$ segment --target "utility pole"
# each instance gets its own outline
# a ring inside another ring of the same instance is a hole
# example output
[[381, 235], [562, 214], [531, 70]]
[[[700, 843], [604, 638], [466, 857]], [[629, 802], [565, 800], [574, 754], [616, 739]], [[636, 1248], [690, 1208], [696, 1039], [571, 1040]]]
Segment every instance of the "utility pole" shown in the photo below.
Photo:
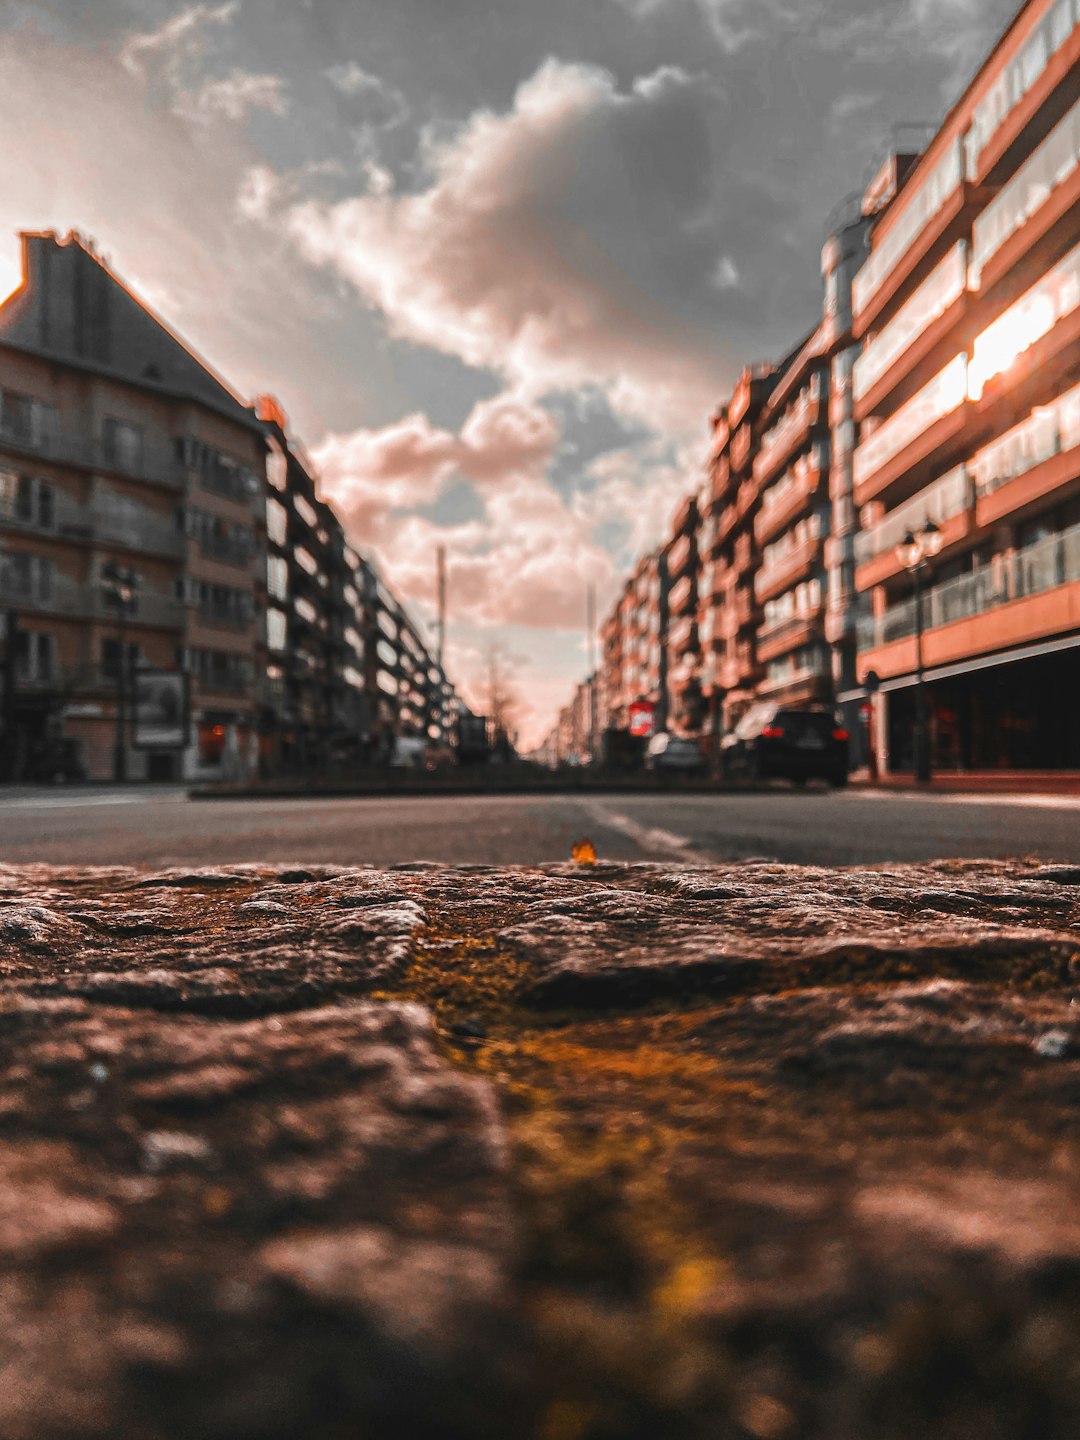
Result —
[[440, 544], [437, 549], [437, 602], [438, 620], [437, 625], [438, 643], [437, 658], [439, 669], [443, 670], [446, 627], [446, 551], [445, 546]]
[[115, 782], [122, 783], [127, 780], [127, 756], [126, 751], [127, 727], [127, 620], [136, 607], [136, 593], [139, 583], [137, 575], [129, 568], [119, 566], [110, 560], [103, 568], [101, 574], [103, 600], [117, 610], [118, 641], [119, 649], [116, 684], [115, 716], [116, 720], [113, 762], [113, 777]]

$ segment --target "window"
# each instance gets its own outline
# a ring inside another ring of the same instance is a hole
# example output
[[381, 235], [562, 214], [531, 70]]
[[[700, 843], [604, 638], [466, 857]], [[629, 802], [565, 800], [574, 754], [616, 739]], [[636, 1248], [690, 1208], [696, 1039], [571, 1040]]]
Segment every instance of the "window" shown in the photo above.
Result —
[[251, 595], [245, 591], [194, 579], [190, 582], [192, 599], [197, 605], [203, 619], [230, 625], [245, 625], [252, 619], [253, 603]]
[[269, 496], [266, 503], [266, 521], [268, 538], [273, 543], [284, 547], [287, 542], [287, 512], [284, 506]]
[[276, 599], [285, 600], [288, 596], [288, 569], [286, 560], [282, 557], [270, 555], [267, 559], [267, 589], [269, 594]]
[[314, 558], [307, 550], [300, 546], [294, 548], [294, 557], [299, 565], [310, 575], [315, 576], [318, 572], [319, 568], [317, 562]]
[[266, 461], [266, 473], [268, 482], [277, 490], [284, 491], [287, 486], [287, 460], [285, 455], [276, 445], [271, 442]]
[[41, 683], [53, 680], [56, 673], [56, 651], [55, 638], [48, 634], [20, 629], [17, 633], [15, 643], [15, 669], [16, 681], [24, 683]]
[[138, 473], [143, 465], [143, 433], [140, 427], [113, 417], [106, 417], [103, 426], [103, 452], [105, 463], [130, 474]]
[[41, 479], [20, 474], [11, 470], [0, 470], [0, 520], [50, 530], [55, 528], [55, 492], [52, 485]]
[[56, 436], [57, 424], [57, 413], [55, 407], [27, 396], [8, 391], [0, 391], [0, 431], [6, 439], [34, 449], [47, 450], [51, 448]]
[[23, 552], [0, 554], [0, 593], [5, 599], [20, 602], [34, 601], [47, 602], [53, 598], [55, 567], [51, 559]]
[[287, 642], [287, 618], [284, 612], [275, 608], [270, 608], [267, 613], [267, 643], [270, 650], [281, 651], [285, 650]]
[[293, 500], [294, 507], [297, 513], [305, 522], [309, 528], [314, 529], [319, 525], [319, 518], [317, 513], [310, 503], [301, 495], [294, 495]]

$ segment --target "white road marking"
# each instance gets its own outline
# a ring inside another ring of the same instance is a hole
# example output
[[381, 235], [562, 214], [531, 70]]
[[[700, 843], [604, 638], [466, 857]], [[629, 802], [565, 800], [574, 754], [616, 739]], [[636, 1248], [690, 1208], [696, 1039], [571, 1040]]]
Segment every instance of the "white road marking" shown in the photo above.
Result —
[[166, 797], [134, 794], [127, 794], [59, 797], [47, 796], [23, 799], [7, 800], [0, 799], [0, 813], [9, 813], [17, 811], [37, 812], [43, 810], [148, 804]]
[[672, 854], [692, 865], [710, 865], [715, 863], [714, 857], [693, 848], [692, 839], [662, 828], [645, 826], [620, 813], [610, 811], [597, 802], [586, 802], [583, 807], [599, 825], [618, 831], [634, 841], [642, 850]]

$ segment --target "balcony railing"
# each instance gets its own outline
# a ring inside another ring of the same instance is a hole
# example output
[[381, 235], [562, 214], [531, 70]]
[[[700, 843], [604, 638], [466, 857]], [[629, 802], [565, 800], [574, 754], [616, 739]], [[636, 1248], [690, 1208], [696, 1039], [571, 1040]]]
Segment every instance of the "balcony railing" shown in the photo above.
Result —
[[[10, 577], [0, 576], [0, 604], [28, 612], [58, 615], [109, 623], [117, 620], [117, 608], [106, 601], [99, 587], [91, 583], [81, 583], [61, 574], [54, 574], [48, 584], [30, 592], [23, 586], [13, 584]], [[128, 617], [128, 624], [180, 629], [184, 621], [184, 607], [174, 597], [140, 589], [137, 595], [135, 607]]]
[[1020, 54], [1006, 67], [975, 109], [972, 124], [965, 138], [966, 170], [969, 178], [976, 179], [980, 170], [982, 155], [1009, 117], [1039, 81], [1053, 56], [1067, 43], [1080, 20], [1080, 0], [1057, 0], [1056, 4], [1040, 19]]
[[853, 394], [859, 400], [879, 383], [914, 342], [935, 323], [966, 290], [968, 282], [968, 253], [966, 241], [959, 241], [885, 327], [870, 341], [855, 363], [853, 371]]
[[961, 143], [958, 138], [929, 174], [909, 191], [905, 190], [895, 204], [899, 214], [873, 249], [870, 256], [856, 276], [853, 285], [853, 307], [856, 318], [861, 315], [919, 238], [963, 183], [963, 157]]
[[870, 435], [855, 451], [853, 471], [856, 488], [863, 485], [942, 419], [958, 410], [967, 400], [967, 356], [961, 352], [946, 367]]
[[1076, 245], [1069, 253], [976, 338], [968, 371], [968, 388], [973, 399], [980, 399], [989, 381], [1008, 370], [1020, 357], [1053, 331], [1060, 321], [1080, 308], [1080, 245]]
[[[982, 614], [1013, 601], [1080, 580], [1080, 524], [1005, 556], [1002, 561], [928, 589], [922, 601], [924, 627], [927, 631]], [[858, 626], [858, 648], [864, 652], [916, 634], [915, 602], [912, 598], [885, 611], [881, 616], [862, 617]]]
[[822, 394], [806, 389], [782, 420], [763, 436], [753, 467], [754, 476], [759, 482], [774, 473], [783, 465], [808, 434], [813, 425], [822, 418]]
[[185, 482], [184, 470], [173, 453], [167, 449], [147, 449], [137, 462], [122, 463], [120, 457], [107, 451], [102, 441], [76, 432], [54, 432], [35, 436], [27, 431], [0, 426], [0, 448], [31, 455], [61, 464], [70, 464], [81, 468], [120, 474], [178, 491], [183, 490]]
[[185, 551], [185, 539], [174, 522], [145, 509], [140, 513], [122, 510], [101, 499], [90, 504], [82, 504], [54, 489], [47, 507], [34, 506], [27, 511], [0, 500], [0, 527], [18, 529], [28, 533], [52, 536], [61, 540], [94, 541], [121, 546], [141, 552], [171, 558], [181, 558]]
[[971, 508], [974, 503], [973, 478], [964, 465], [951, 470], [882, 519], [878, 524], [854, 537], [856, 563], [861, 565], [898, 546], [908, 532], [919, 530], [926, 520], [931, 520], [940, 526], [949, 519]]
[[250, 564], [256, 553], [254, 542], [249, 543], [236, 540], [226, 536], [209, 534], [198, 537], [198, 546], [200, 553], [206, 557], [232, 566], [245, 567]]
[[1062, 185], [1080, 166], [1080, 102], [1078, 102], [996, 197], [976, 219], [973, 226], [973, 287], [978, 288], [982, 272], [990, 260], [1007, 242], [1047, 202], [1053, 191]]
[[767, 667], [765, 678], [758, 686], [761, 694], [770, 694], [796, 684], [821, 679], [831, 674], [831, 665], [825, 657], [818, 657], [799, 664], [786, 664], [782, 662], [774, 662]]
[[1056, 455], [1080, 446], [1080, 384], [1058, 398], [1032, 412], [1028, 418], [977, 453], [969, 464], [977, 495], [985, 496]]

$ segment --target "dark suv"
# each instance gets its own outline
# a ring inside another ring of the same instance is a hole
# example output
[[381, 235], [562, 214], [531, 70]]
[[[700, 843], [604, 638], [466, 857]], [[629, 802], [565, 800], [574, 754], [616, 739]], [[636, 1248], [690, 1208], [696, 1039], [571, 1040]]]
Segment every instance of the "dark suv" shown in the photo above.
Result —
[[780, 778], [802, 783], [812, 779], [823, 780], [836, 787], [847, 784], [849, 734], [838, 723], [832, 711], [822, 708], [789, 709], [770, 704], [757, 704], [750, 709], [736, 727], [721, 743], [724, 771], [727, 778], [763, 779]]

